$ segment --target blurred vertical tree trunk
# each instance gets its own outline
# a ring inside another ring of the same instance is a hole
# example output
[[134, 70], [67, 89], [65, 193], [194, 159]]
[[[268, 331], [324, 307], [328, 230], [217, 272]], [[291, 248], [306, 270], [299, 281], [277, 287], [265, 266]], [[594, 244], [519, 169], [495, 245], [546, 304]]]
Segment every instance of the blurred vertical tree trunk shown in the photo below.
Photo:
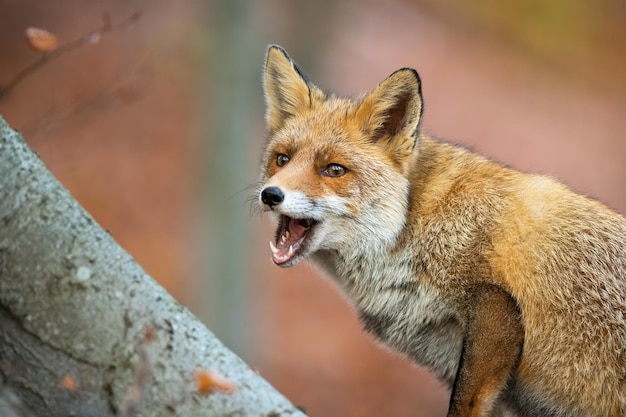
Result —
[[244, 296], [251, 263], [247, 245], [250, 235], [247, 225], [249, 218], [245, 205], [245, 187], [251, 184], [255, 167], [250, 165], [248, 156], [254, 143], [255, 127], [259, 120], [252, 109], [261, 107], [260, 76], [262, 45], [255, 38], [254, 20], [251, 14], [251, 3], [245, 0], [221, 0], [214, 2], [214, 8], [205, 11], [210, 30], [207, 79], [201, 94], [207, 95], [208, 103], [202, 110], [209, 115], [202, 161], [201, 196], [200, 208], [206, 226], [200, 239], [208, 239], [206, 253], [197, 255], [201, 260], [201, 300], [196, 301], [202, 318], [226, 344], [245, 357], [247, 344], [244, 336], [249, 334]]
[[[202, 158], [203, 173], [200, 184], [201, 210], [205, 226], [199, 239], [207, 238], [206, 253], [197, 255], [202, 260], [201, 287], [201, 300], [196, 300], [200, 315], [221, 340], [245, 358], [250, 354], [248, 339], [252, 328], [245, 310], [249, 303], [246, 298], [253, 286], [247, 278], [254, 277], [251, 266], [255, 263], [248, 248], [252, 235], [250, 214], [245, 205], [245, 199], [253, 191], [245, 189], [255, 183], [257, 168], [259, 135], [265, 134], [262, 128], [263, 105], [261, 75], [265, 48], [269, 42], [283, 43], [281, 39], [264, 40], [259, 36], [258, 5], [245, 0], [219, 0], [214, 3], [214, 8], [206, 10], [206, 19], [210, 28], [207, 81], [201, 92], [207, 96], [206, 112], [210, 115], [206, 133], [206, 142]], [[296, 1], [273, 6], [281, 10], [280, 18], [293, 19], [292, 26], [299, 28], [295, 34], [284, 34], [283, 39], [296, 46], [292, 55], [300, 60], [307, 69], [314, 72], [320, 52], [324, 47], [324, 35], [329, 29], [335, 0], [323, 0], [318, 2]], [[262, 240], [256, 243], [265, 244]]]
[[294, 26], [298, 28], [297, 32], [292, 34], [285, 38], [290, 43], [282, 46], [288, 47], [288, 52], [298, 63], [302, 70], [313, 79], [319, 79], [317, 72], [319, 69], [319, 60], [327, 46], [330, 37], [328, 36], [332, 31], [335, 22], [333, 18], [334, 11], [339, 3], [337, 0], [330, 0], [308, 1], [300, 0], [302, 1], [291, 2], [287, 1], [292, 11]]

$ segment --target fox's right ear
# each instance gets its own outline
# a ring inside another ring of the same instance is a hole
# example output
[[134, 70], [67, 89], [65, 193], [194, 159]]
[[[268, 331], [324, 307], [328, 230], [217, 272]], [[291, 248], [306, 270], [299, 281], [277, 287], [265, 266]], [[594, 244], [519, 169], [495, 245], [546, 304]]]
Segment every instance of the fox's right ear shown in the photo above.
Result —
[[311, 106], [316, 87], [309, 83], [284, 49], [276, 45], [269, 45], [266, 55], [264, 73], [264, 90], [266, 105], [266, 120], [270, 133], [277, 131], [287, 119], [295, 115], [300, 109]]

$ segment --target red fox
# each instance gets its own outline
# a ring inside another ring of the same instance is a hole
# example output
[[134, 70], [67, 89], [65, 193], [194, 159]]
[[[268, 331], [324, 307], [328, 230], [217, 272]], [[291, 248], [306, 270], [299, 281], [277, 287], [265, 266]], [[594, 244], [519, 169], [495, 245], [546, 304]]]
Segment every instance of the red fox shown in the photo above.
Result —
[[356, 100], [325, 93], [309, 81], [280, 46], [269, 46], [263, 75], [269, 137], [262, 162], [258, 196], [259, 207], [273, 215], [278, 224], [274, 240], [270, 242], [273, 263], [288, 268], [307, 258], [327, 273], [354, 305], [366, 330], [381, 342], [430, 370], [452, 390], [448, 416], [501, 416], [508, 412], [527, 417], [626, 416], [626, 219], [599, 202], [577, 194], [549, 177], [517, 172], [464, 149], [435, 140], [420, 130], [423, 108], [420, 79], [416, 71], [405, 67], [393, 73], [370, 93]]

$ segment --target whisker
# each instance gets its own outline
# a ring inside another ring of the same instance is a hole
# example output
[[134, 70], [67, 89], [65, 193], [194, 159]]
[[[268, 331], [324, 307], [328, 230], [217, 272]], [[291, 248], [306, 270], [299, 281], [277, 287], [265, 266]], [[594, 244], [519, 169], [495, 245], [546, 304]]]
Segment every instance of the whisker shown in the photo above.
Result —
[[247, 195], [245, 199], [245, 205], [248, 205], [250, 215], [259, 215], [263, 212], [261, 208], [258, 203], [258, 195], [261, 189], [263, 184], [259, 181], [249, 185], [239, 192], [238, 194], [245, 192], [247, 192]]
[[[229, 201], [242, 194], [243, 193], [253, 190], [255, 192], [258, 186], [256, 182], [255, 184], [251, 184], [238, 191], [235, 192], [228, 196], [226, 200]], [[246, 199], [248, 198], [247, 196]]]

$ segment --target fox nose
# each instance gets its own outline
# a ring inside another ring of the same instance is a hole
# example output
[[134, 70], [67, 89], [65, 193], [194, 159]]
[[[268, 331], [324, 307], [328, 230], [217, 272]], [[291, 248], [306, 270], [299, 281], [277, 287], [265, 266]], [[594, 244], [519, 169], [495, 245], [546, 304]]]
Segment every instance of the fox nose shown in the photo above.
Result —
[[281, 190], [277, 187], [270, 186], [262, 190], [261, 194], [261, 198], [262, 202], [272, 208], [277, 205], [283, 202], [285, 196]]

